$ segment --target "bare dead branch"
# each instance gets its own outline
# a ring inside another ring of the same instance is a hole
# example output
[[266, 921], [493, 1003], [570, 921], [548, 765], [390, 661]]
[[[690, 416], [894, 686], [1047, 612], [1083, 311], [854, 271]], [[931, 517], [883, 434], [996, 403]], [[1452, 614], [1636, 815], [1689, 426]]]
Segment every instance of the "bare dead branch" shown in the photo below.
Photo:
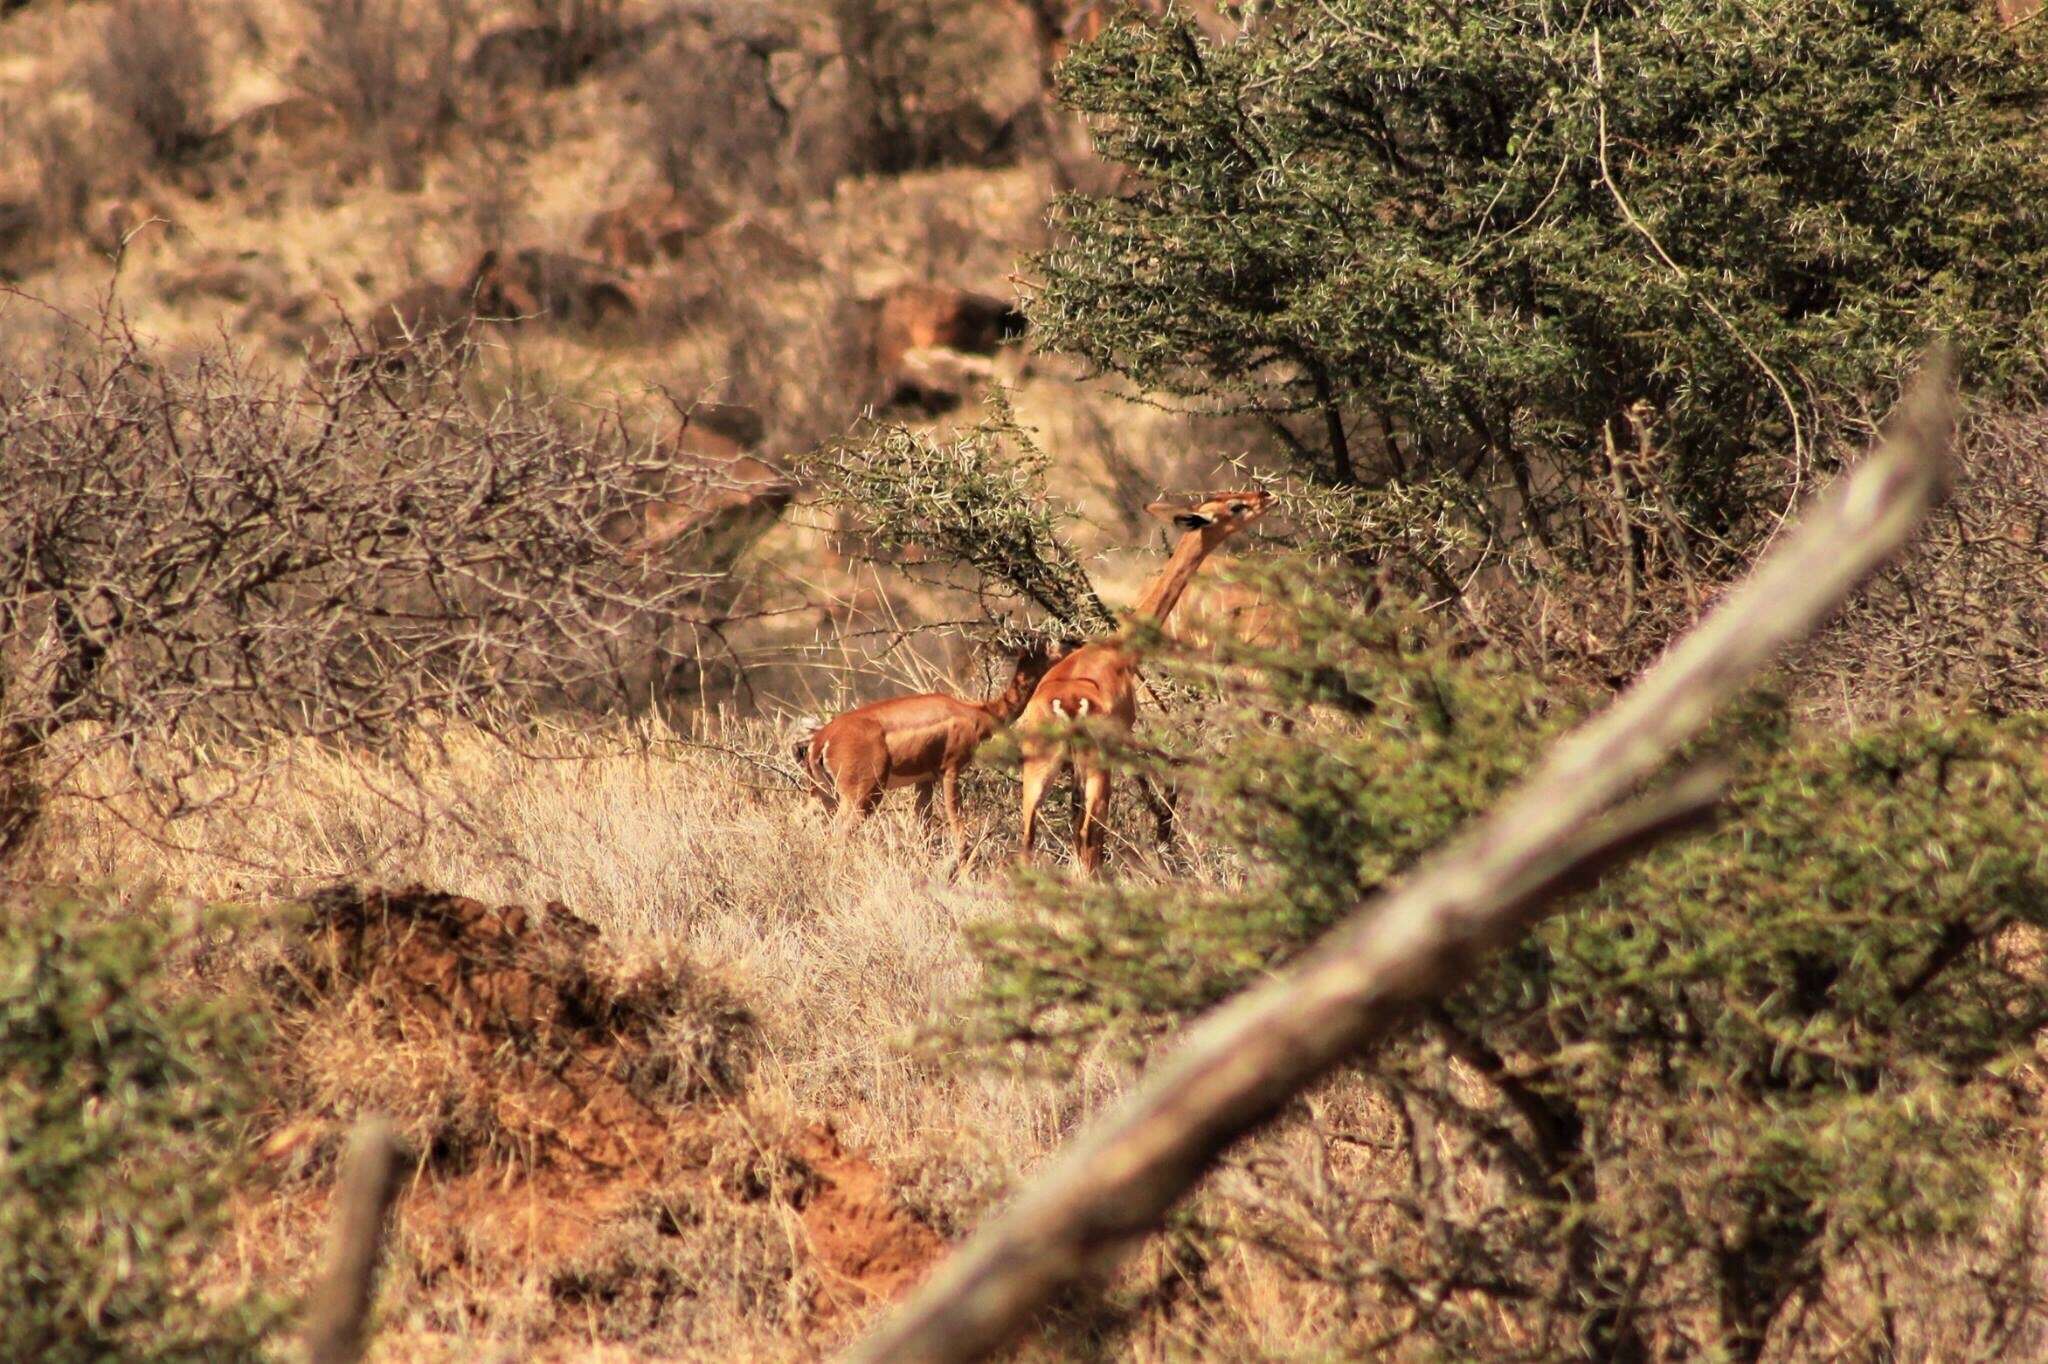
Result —
[[[630, 437], [619, 414], [570, 413], [539, 401], [466, 392], [448, 352], [421, 346], [402, 379], [366, 368], [339, 374], [315, 399], [218, 353], [172, 365], [109, 322], [89, 363], [0, 375], [0, 687], [0, 859], [23, 842], [43, 769], [94, 751], [138, 752], [152, 740], [175, 737], [134, 773], [141, 796], [166, 816], [220, 791], [221, 765], [192, 758], [196, 745], [253, 747], [280, 734], [380, 746], [399, 740], [428, 712], [485, 721], [569, 710], [613, 712], [656, 704], [694, 650], [697, 611], [736, 553], [716, 544], [722, 509], [754, 492], [712, 469], [679, 484], [673, 456]], [[667, 527], [659, 553], [627, 551], [655, 523]]]
[[855, 1361], [962, 1361], [986, 1356], [1061, 1288], [1112, 1263], [1121, 1250], [1150, 1229], [1232, 1143], [1274, 1116], [1299, 1091], [1340, 1061], [1388, 1034], [1413, 1006], [1441, 996], [1587, 877], [1701, 815], [1713, 798], [1710, 786], [1690, 778], [1617, 813], [1616, 804], [1640, 787], [1780, 650], [1809, 636], [1863, 579], [1900, 548], [1947, 489], [1947, 452], [1953, 425], [1950, 364], [1944, 351], [1930, 360], [1879, 449], [1837, 484], [1750, 575], [1606, 712], [1561, 742], [1537, 771], [1487, 817], [1418, 866], [1402, 886], [1368, 901], [1293, 968], [1205, 1017], [1117, 1109], [1082, 1134], [1003, 1213], [973, 1236], [909, 1303], [848, 1355]]
[[308, 1364], [353, 1364], [362, 1357], [369, 1339], [368, 1318], [373, 1298], [375, 1273], [388, 1215], [398, 1190], [402, 1148], [394, 1126], [384, 1119], [370, 1119], [358, 1125], [344, 1154], [336, 1193], [327, 1257], [307, 1309], [304, 1337]]

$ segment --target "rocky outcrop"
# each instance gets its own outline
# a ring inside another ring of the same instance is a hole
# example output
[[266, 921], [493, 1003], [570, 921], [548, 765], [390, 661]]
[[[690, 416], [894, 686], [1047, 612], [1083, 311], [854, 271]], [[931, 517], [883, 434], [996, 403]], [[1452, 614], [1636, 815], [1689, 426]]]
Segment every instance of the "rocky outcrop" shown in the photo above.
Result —
[[658, 193], [640, 196], [593, 216], [581, 239], [581, 245], [597, 261], [614, 270], [642, 268], [681, 258], [689, 247], [711, 229], [711, 215], [671, 194]]
[[877, 378], [881, 406], [914, 406], [936, 414], [960, 405], [977, 385], [986, 384], [995, 372], [989, 358], [1025, 333], [1025, 318], [1013, 304], [992, 296], [929, 283], [905, 283], [863, 301], [871, 363]]

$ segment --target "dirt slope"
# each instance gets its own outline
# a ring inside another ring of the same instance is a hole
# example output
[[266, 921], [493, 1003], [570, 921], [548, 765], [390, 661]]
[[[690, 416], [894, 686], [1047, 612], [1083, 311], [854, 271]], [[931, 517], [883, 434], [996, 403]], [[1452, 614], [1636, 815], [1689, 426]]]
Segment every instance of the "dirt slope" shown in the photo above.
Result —
[[819, 1117], [754, 1111], [745, 1088], [755, 1025], [740, 1000], [685, 962], [621, 964], [590, 925], [563, 907], [494, 906], [417, 887], [395, 892], [341, 888], [319, 895], [264, 980], [278, 1039], [263, 1153], [275, 1179], [243, 1209], [242, 1233], [265, 1268], [284, 1277], [304, 1270], [325, 1208], [334, 1152], [356, 1114], [382, 1111], [401, 1124], [418, 1162], [401, 1200], [384, 1304], [387, 1358], [443, 1358], [473, 1332], [521, 1338], [535, 1357], [583, 1357], [595, 1345], [691, 1357], [791, 1357], [839, 1338], [918, 1280], [944, 1248], [940, 1236], [905, 1208], [886, 1176]]

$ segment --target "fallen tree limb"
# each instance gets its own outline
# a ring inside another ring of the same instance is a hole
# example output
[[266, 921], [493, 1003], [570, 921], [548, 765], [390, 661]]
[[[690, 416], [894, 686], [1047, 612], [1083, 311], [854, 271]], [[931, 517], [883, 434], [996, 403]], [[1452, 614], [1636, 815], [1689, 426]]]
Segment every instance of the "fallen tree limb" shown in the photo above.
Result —
[[1486, 816], [1420, 863], [1399, 886], [1366, 902], [1292, 968], [1198, 1021], [1115, 1110], [1092, 1125], [948, 1260], [913, 1298], [848, 1355], [851, 1361], [967, 1361], [995, 1350], [1058, 1290], [1109, 1265], [1135, 1238], [1150, 1230], [1229, 1145], [1273, 1116], [1303, 1087], [1386, 1034], [1416, 1004], [1436, 999], [1465, 980], [1490, 951], [1521, 933], [1564, 894], [1660, 836], [1700, 818], [1714, 798], [1715, 782], [1695, 777], [1616, 810], [1779, 651], [1808, 637], [1863, 579], [1901, 546], [1945, 492], [1953, 410], [1950, 363], [1939, 353], [1931, 358], [1877, 450], [1835, 484], [1739, 585], [1608, 710], [1560, 742], [1535, 772]]
[[304, 1330], [305, 1354], [309, 1364], [352, 1364], [361, 1359], [370, 1338], [367, 1323], [373, 1299], [375, 1273], [389, 1211], [399, 1186], [401, 1144], [390, 1122], [374, 1118], [358, 1125], [344, 1154], [337, 1183], [327, 1257], [308, 1305]]

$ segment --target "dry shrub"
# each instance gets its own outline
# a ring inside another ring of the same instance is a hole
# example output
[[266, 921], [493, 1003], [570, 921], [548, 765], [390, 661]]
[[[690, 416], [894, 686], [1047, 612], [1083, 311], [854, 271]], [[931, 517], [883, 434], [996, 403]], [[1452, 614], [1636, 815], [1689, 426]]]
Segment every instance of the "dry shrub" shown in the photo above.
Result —
[[641, 67], [634, 86], [646, 117], [650, 148], [659, 173], [671, 192], [701, 217], [713, 217], [750, 202], [773, 202], [803, 187], [800, 170], [776, 153], [788, 129], [788, 116], [769, 87], [767, 62], [742, 44], [679, 38], [667, 44]]
[[995, 26], [1010, 16], [1004, 12], [991, 21], [993, 7], [970, 0], [828, 0], [826, 7], [847, 73], [843, 110], [845, 172], [895, 174], [948, 163], [997, 164], [1014, 156], [1016, 127], [1006, 111], [989, 105], [989, 86], [993, 73], [1014, 46], [1013, 36]]
[[[1827, 632], [1807, 647], [1787, 681], [1801, 708], [1824, 716], [1868, 718], [1885, 715], [1917, 697], [1939, 696], [2004, 715], [2048, 705], [2048, 579], [2041, 566], [2048, 547], [2048, 411], [1990, 409], [1969, 417], [1956, 448], [1956, 489], [1902, 556], [1884, 568]], [[1449, 601], [1482, 636], [1536, 666], [1616, 684], [1640, 670], [1715, 597], [1744, 561], [1729, 542], [1763, 543], [1771, 533], [1768, 516], [1718, 539], [1682, 519], [1660, 477], [1660, 458], [1647, 438], [1638, 450], [1618, 449], [1612, 477], [1560, 481], [1558, 495], [1581, 507], [1579, 535], [1595, 549], [1586, 559], [1620, 566], [1608, 573], [1489, 530], [1469, 491], [1445, 484], [1417, 489], [1406, 504], [1382, 503], [1379, 553], [1387, 569], [1419, 592]]]
[[462, 115], [464, 107], [457, 56], [475, 26], [470, 0], [306, 0], [310, 10], [310, 38], [295, 74], [301, 88], [335, 107], [363, 137], [375, 143], [394, 176], [407, 185], [417, 181], [421, 158]]
[[[1547, 505], [1573, 507], [1574, 531], [1548, 548], [1525, 527], [1503, 525], [1507, 491], [1450, 475], [1365, 493], [1306, 483], [1289, 491], [1289, 525], [1277, 532], [1312, 553], [1339, 553], [1374, 566], [1388, 585], [1445, 608], [1477, 639], [1533, 669], [1616, 687], [1649, 665], [1746, 567], [1746, 547], [1765, 543], [1810, 489], [1788, 488], [1772, 511], [1717, 535], [1683, 513], [1655, 432], [1646, 425], [1606, 448], [1606, 471], [1543, 471], [1537, 485]], [[1874, 716], [1921, 695], [1948, 696], [2002, 714], [2048, 705], [2048, 583], [2039, 567], [2048, 544], [2048, 488], [2040, 453], [2048, 447], [2048, 411], [1987, 409], [1970, 417], [1958, 442], [1956, 491], [1915, 540], [1801, 656], [1786, 685], [1803, 710], [1834, 716]]]
[[2048, 411], [1982, 413], [1968, 427], [1958, 449], [1958, 477], [1954, 495], [1895, 564], [1887, 567], [1811, 651], [1801, 669], [1802, 691], [1815, 707], [1863, 715], [1880, 713], [1920, 695], [1942, 695], [2001, 715], [2048, 706], [2048, 457]]
[[100, 46], [87, 68], [87, 81], [96, 100], [139, 134], [154, 161], [169, 163], [187, 162], [210, 145], [215, 131], [210, 112], [213, 77], [207, 34], [194, 0], [120, 0], [109, 9], [100, 28]]
[[625, 556], [616, 530], [660, 503], [645, 452], [613, 418], [596, 423], [516, 395], [481, 400], [431, 351], [401, 385], [366, 369], [342, 375], [315, 401], [218, 353], [184, 366], [160, 361], [130, 336], [102, 336], [106, 350], [81, 365], [0, 378], [0, 583], [0, 768], [19, 786], [108, 747], [134, 753], [154, 735], [156, 764], [131, 764], [136, 783], [165, 811], [217, 796], [222, 768], [205, 746], [288, 734], [395, 738], [424, 712], [484, 714], [509, 704], [607, 710], [644, 701], [705, 582], [680, 555]]

